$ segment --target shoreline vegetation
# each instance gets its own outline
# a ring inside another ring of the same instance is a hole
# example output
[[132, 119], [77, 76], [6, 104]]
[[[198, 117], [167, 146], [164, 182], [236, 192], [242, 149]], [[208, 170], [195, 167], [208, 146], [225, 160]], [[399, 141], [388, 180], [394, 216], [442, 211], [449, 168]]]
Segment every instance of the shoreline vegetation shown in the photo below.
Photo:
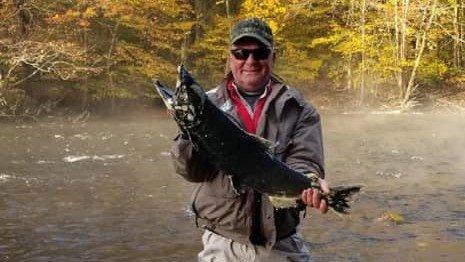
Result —
[[[10, 114], [0, 113], [0, 123], [8, 123], [12, 122], [17, 123], [49, 121], [60, 121], [76, 123], [84, 122], [101, 119], [123, 119], [141, 116], [148, 117], [158, 117], [169, 116], [158, 97], [151, 100], [139, 101], [129, 101], [113, 107], [106, 107], [97, 104], [94, 108], [83, 111], [79, 108], [63, 107], [57, 107], [47, 110], [41, 110], [31, 114], [32, 111], [22, 114]], [[335, 95], [316, 95], [318, 96], [307, 95], [307, 97], [316, 107], [320, 114], [342, 114], [363, 115], [367, 114], [380, 115], [413, 114], [465, 115], [465, 91], [451, 98], [438, 97], [433, 97], [424, 103], [418, 103], [410, 107], [402, 107], [398, 104], [385, 104], [379, 103], [375, 106], [367, 107], [353, 106], [357, 101], [351, 101], [346, 98], [337, 97], [340, 100], [327, 98]]]
[[136, 1], [80, 0], [6, 0], [0, 2], [0, 121], [33, 121], [44, 116], [68, 116], [82, 122], [93, 116], [120, 114], [132, 107], [140, 108], [156, 106], [159, 98], [152, 90], [152, 79], [156, 78], [170, 86], [174, 86], [176, 66], [183, 63], [206, 89], [214, 87], [224, 76], [228, 46], [229, 28], [236, 20], [253, 16], [267, 20], [274, 32], [277, 57], [275, 72], [301, 91], [320, 111], [345, 112], [387, 111], [404, 112], [439, 112], [463, 114], [465, 110], [465, 0], [440, 1], [436, 0], [355, 1], [351, 0], [323, 1], [291, 0], [241, 0], [237, 1], [221, 0]]

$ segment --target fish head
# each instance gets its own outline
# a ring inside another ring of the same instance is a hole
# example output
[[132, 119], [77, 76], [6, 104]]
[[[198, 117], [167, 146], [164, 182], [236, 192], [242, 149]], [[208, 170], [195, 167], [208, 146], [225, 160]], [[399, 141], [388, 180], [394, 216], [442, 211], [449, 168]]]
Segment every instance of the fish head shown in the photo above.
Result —
[[188, 128], [197, 125], [200, 121], [206, 99], [207, 99], [206, 94], [202, 88], [193, 78], [185, 68], [182, 65], [178, 67], [178, 77], [173, 102], [172, 108], [174, 109], [177, 122], [183, 127]]

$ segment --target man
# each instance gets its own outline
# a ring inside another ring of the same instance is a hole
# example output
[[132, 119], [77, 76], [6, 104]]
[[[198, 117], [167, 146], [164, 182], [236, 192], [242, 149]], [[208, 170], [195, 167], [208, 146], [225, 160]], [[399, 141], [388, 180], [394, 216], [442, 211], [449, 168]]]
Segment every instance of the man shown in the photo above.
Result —
[[[268, 24], [257, 18], [241, 20], [232, 28], [230, 36], [231, 45], [228, 63], [230, 70], [223, 83], [208, 93], [210, 100], [248, 132], [257, 135], [274, 142], [274, 155], [294, 169], [305, 174], [318, 176], [324, 193], [330, 190], [324, 179], [322, 136], [319, 115], [313, 107], [306, 102], [296, 90], [286, 85], [277, 77], [271, 73], [275, 59], [272, 32]], [[304, 211], [307, 205], [326, 213], [328, 204], [321, 197], [321, 193], [316, 190], [308, 189], [304, 191], [295, 208], [274, 209], [267, 196], [250, 188], [238, 194], [232, 187], [229, 177], [220, 170], [215, 169], [213, 163], [209, 163], [205, 156], [195, 150], [188, 139], [179, 134], [171, 151], [177, 173], [189, 181], [199, 183], [193, 194], [192, 208], [196, 216], [196, 222], [206, 229], [202, 239], [204, 248], [198, 255], [199, 261], [310, 261], [310, 254], [301, 236], [296, 230], [300, 220], [300, 211]]]

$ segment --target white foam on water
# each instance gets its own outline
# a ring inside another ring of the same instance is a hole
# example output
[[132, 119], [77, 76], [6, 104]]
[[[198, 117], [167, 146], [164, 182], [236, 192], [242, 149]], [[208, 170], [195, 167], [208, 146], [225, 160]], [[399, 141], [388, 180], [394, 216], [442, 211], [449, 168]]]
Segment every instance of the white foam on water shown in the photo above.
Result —
[[12, 160], [11, 163], [14, 164], [24, 164], [27, 162], [23, 160], [18, 161], [16, 160]]
[[391, 150], [391, 153], [396, 155], [400, 154], [400, 151], [396, 149], [392, 149], [394, 150]]
[[103, 140], [107, 140], [113, 137], [113, 135], [111, 134], [109, 135], [105, 135], [100, 138]]
[[[124, 157], [126, 155], [122, 155], [115, 154], [111, 155], [102, 155], [101, 157], [104, 159], [120, 159]], [[98, 156], [93, 156], [96, 157]]]
[[386, 115], [401, 114], [402, 112], [402, 110], [390, 110], [388, 111], [374, 111], [370, 112], [370, 114], [377, 115]]
[[16, 126], [17, 129], [32, 129], [32, 126], [26, 125], [22, 125], [20, 126]]
[[98, 160], [102, 161], [106, 159], [103, 157], [94, 155], [93, 157], [92, 155], [92, 160]]
[[4, 173], [0, 173], [0, 183], [3, 182], [7, 182], [7, 181], [15, 178], [15, 176], [8, 175]]
[[424, 159], [424, 157], [420, 156], [413, 156], [409, 159], [414, 160], [423, 161]]
[[110, 159], [120, 159], [124, 157], [126, 155], [114, 154], [112, 155], [100, 155], [102, 156], [95, 155], [91, 156], [85, 155], [77, 156], [79, 155], [70, 155], [63, 158], [63, 161], [66, 162], [70, 163], [87, 160], [102, 161], [104, 161]]
[[82, 133], [84, 134], [77, 134], [72, 137], [77, 138], [82, 140], [85, 140], [89, 138], [89, 135], [86, 133]]
[[90, 159], [90, 156], [81, 156], [69, 155], [71, 156], [67, 156], [63, 158], [64, 163], [65, 162], [67, 162], [71, 163], [85, 160]]
[[39, 160], [35, 163], [40, 164], [53, 164], [56, 162], [52, 161], [43, 160]]

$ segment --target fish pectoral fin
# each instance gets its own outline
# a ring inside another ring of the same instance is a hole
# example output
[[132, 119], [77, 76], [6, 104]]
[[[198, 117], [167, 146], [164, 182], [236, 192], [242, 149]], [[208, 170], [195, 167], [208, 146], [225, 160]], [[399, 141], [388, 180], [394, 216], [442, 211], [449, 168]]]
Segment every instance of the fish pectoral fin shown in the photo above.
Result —
[[239, 196], [242, 193], [244, 193], [244, 188], [237, 182], [235, 182], [234, 176], [230, 175], [226, 176], [228, 177], [232, 188], [235, 194]]
[[280, 209], [294, 207], [298, 206], [297, 205], [296, 198], [292, 197], [280, 196], [268, 196], [270, 201], [275, 208]]

